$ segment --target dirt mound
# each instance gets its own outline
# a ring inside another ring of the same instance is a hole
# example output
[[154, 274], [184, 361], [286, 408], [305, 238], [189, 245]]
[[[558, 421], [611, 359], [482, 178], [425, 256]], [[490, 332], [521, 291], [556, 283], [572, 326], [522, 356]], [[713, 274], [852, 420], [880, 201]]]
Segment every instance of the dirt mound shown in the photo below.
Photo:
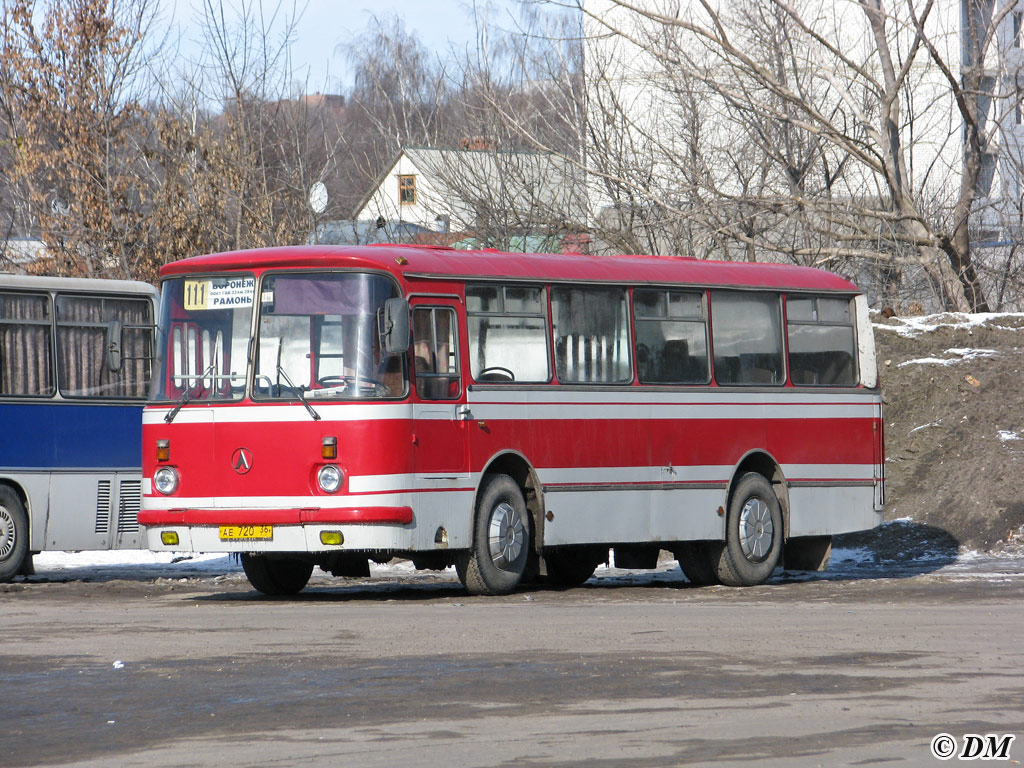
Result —
[[950, 534], [962, 547], [987, 551], [1024, 550], [1024, 314], [967, 315], [956, 313], [922, 317], [886, 319], [876, 315], [875, 335], [885, 408], [887, 471], [887, 520], [907, 517]]

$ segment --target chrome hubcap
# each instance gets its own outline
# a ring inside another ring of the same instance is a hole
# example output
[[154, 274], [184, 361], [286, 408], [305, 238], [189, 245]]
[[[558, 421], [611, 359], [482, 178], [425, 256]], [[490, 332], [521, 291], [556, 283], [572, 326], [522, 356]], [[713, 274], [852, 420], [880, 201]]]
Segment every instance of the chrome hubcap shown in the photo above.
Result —
[[739, 538], [742, 551], [745, 557], [752, 562], [763, 562], [768, 556], [772, 548], [774, 535], [774, 526], [768, 505], [762, 500], [758, 498], [751, 498], [746, 502], [741, 511], [739, 521]]
[[525, 543], [525, 537], [526, 531], [520, 516], [513, 506], [506, 502], [502, 502], [496, 506], [491, 515], [489, 527], [489, 549], [493, 564], [500, 569], [509, 570], [521, 554]]
[[6, 507], [0, 506], [0, 561], [7, 559], [13, 551], [15, 546], [15, 531], [13, 518]]

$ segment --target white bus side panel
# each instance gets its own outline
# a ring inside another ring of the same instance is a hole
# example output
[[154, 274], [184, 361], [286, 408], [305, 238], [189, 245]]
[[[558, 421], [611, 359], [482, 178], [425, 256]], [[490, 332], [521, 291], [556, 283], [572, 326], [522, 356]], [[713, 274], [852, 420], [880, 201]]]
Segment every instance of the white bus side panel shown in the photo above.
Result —
[[116, 472], [66, 471], [50, 474], [50, 504], [42, 550], [99, 550], [115, 548], [140, 548], [145, 544], [139, 532], [137, 517], [141, 500], [141, 475], [135, 472]]
[[554, 516], [544, 524], [544, 546], [551, 546], [586, 543], [622, 543], [688, 540], [720, 540], [724, 538], [724, 521], [716, 512], [724, 502], [725, 490], [717, 488], [671, 490], [602, 490], [549, 492], [545, 494], [545, 507]]
[[789, 537], [837, 534], [869, 529], [882, 524], [882, 512], [874, 509], [874, 488], [869, 486], [789, 487], [790, 511]]

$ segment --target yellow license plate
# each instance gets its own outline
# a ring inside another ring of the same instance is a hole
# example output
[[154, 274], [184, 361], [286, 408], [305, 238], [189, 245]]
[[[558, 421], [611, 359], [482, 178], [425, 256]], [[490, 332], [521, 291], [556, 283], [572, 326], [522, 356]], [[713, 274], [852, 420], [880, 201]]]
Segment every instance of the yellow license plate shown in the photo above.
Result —
[[273, 525], [244, 525], [240, 526], [232, 525], [227, 526], [219, 526], [219, 537], [221, 541], [240, 540], [273, 540]]

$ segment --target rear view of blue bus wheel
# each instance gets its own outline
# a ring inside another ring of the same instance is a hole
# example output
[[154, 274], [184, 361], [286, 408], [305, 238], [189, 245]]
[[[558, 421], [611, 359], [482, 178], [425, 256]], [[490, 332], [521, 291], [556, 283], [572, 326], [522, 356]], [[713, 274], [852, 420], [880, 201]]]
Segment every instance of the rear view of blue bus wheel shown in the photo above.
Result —
[[28, 519], [23, 505], [15, 492], [10, 487], [0, 486], [0, 583], [9, 581], [21, 571], [28, 551]]

